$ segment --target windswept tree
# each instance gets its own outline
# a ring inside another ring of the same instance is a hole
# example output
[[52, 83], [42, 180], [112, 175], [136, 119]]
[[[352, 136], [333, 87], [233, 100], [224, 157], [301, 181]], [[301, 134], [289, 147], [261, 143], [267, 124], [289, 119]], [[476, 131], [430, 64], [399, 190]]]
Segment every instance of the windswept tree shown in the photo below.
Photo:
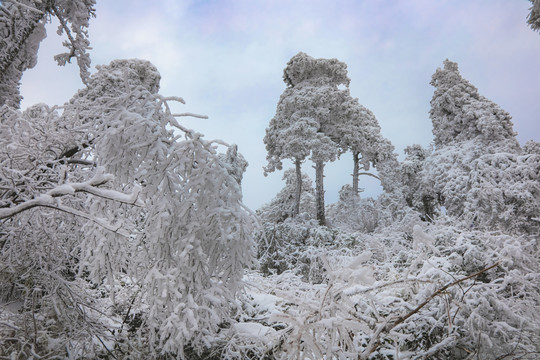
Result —
[[[346, 64], [335, 59], [315, 59], [304, 53], [300, 52], [291, 59], [284, 70], [284, 79], [287, 87], [281, 96], [277, 106], [276, 114], [267, 129], [264, 141], [266, 145], [268, 165], [264, 168], [266, 173], [281, 169], [283, 159], [290, 159], [295, 163], [297, 179], [301, 179], [301, 164], [308, 156], [315, 163], [316, 177], [316, 188], [317, 218], [322, 226], [325, 222], [324, 205], [324, 166], [326, 162], [335, 160], [338, 154], [338, 144], [331, 138], [336, 132], [334, 128], [338, 125], [339, 106], [347, 99], [348, 90], [338, 88], [341, 84], [348, 88], [350, 80], [347, 75]], [[297, 181], [295, 215], [298, 215], [300, 206], [301, 181]]]
[[75, 58], [80, 69], [81, 79], [85, 82], [89, 75], [90, 59], [88, 52], [90, 48], [87, 30], [90, 18], [94, 15], [95, 0], [17, 0], [5, 0], [0, 3], [0, 104], [18, 108], [22, 98], [19, 92], [19, 85], [23, 72], [34, 67], [37, 61], [37, 54], [40, 42], [46, 37], [45, 25], [50, 21], [52, 17], [57, 18], [60, 23], [58, 33], [65, 33], [67, 40], [63, 43], [68, 52], [56, 55], [55, 59], [59, 65], [63, 65]]
[[445, 207], [449, 214], [468, 221], [470, 225], [491, 228], [496, 227], [529, 232], [537, 230], [540, 224], [536, 215], [540, 209], [539, 193], [540, 167], [538, 154], [528, 152], [532, 151], [529, 146], [522, 149], [517, 141], [510, 115], [496, 104], [480, 95], [475, 87], [461, 77], [456, 63], [446, 60], [443, 69], [437, 69], [430, 83], [436, 88], [431, 103], [430, 117], [433, 123], [433, 132], [435, 136], [435, 148], [433, 153], [425, 159], [422, 175], [425, 196], [429, 191], [432, 197]]
[[444, 67], [437, 69], [430, 83], [435, 89], [431, 102], [430, 117], [433, 124], [433, 129], [435, 148], [471, 140], [477, 140], [487, 146], [500, 148], [501, 146], [515, 149], [519, 148], [510, 115], [499, 106], [488, 99], [480, 95], [476, 88], [460, 75], [457, 63], [447, 60], [444, 61]]

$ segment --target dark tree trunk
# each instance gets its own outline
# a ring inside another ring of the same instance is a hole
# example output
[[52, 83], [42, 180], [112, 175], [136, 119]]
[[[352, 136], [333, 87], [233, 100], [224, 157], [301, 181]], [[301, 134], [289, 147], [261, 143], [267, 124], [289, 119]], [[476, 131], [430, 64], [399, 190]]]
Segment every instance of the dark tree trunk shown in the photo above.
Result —
[[300, 209], [300, 204], [302, 188], [301, 164], [301, 162], [299, 159], [296, 159], [295, 163], [296, 171], [296, 187], [295, 200], [295, 204], [293, 213], [293, 217], [297, 217], [299, 215]]
[[357, 151], [353, 151], [353, 160], [354, 164], [353, 169], [353, 173], [352, 175], [353, 179], [352, 186], [353, 190], [353, 194], [358, 195], [359, 191], [358, 184], [359, 186], [359, 152]]
[[322, 227], [326, 225], [325, 215], [324, 192], [323, 177], [324, 179], [324, 163], [321, 161], [317, 161], [315, 165], [316, 175], [316, 203], [317, 219]]

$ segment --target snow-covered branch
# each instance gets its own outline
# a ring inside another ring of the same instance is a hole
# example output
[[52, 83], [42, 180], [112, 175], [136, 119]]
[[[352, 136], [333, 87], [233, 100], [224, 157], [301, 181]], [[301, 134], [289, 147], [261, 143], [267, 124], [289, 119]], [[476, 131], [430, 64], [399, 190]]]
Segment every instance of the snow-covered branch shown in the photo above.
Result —
[[[84, 192], [106, 199], [140, 207], [144, 207], [144, 202], [139, 199], [140, 187], [136, 186], [132, 193], [128, 194], [113, 190], [98, 188], [115, 178], [110, 174], [97, 173], [92, 179], [86, 182], [76, 183], [67, 183], [56, 187], [43, 194], [42, 194], [31, 200], [26, 201], [16, 206], [8, 208], [0, 209], [0, 220], [8, 218], [17, 214], [35, 207], [46, 207], [53, 208], [87, 218], [90, 215], [82, 215], [86, 214], [70, 208], [63, 207], [56, 202], [55, 198], [73, 194], [77, 192]], [[88, 218], [93, 221], [96, 219]]]
[[203, 119], [208, 119], [208, 117], [207, 115], [203, 115], [188, 112], [184, 113], [172, 114], [172, 116], [177, 117], [193, 117]]

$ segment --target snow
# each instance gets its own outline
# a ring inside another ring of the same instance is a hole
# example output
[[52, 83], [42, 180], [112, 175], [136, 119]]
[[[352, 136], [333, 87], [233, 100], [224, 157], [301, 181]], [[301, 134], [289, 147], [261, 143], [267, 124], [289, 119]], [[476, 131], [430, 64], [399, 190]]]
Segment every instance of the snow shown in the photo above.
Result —
[[251, 322], [244, 323], [239, 323], [233, 324], [232, 329], [235, 333], [241, 336], [246, 336], [259, 338], [264, 337], [272, 338], [273, 334], [274, 336], [277, 331], [272, 328], [268, 326], [263, 325], [259, 323]]

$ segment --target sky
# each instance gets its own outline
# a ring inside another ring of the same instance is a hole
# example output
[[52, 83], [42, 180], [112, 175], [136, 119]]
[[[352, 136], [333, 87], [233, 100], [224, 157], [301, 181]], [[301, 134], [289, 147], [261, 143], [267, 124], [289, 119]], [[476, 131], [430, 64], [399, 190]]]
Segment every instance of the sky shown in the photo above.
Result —
[[[204, 134], [207, 139], [221, 139], [230, 144], [235, 144], [250, 164], [243, 178], [244, 203], [254, 210], [271, 200], [284, 185], [282, 171], [263, 177], [266, 154], [263, 138], [265, 130], [275, 113], [277, 103], [286, 86], [282, 79], [283, 70], [290, 58], [302, 51], [315, 58], [334, 58], [347, 63], [351, 95], [374, 113], [382, 129], [382, 134], [392, 142], [401, 159], [405, 147], [412, 144], [429, 145], [433, 139], [429, 110], [434, 89], [429, 83], [434, 72], [447, 58], [458, 63], [461, 75], [479, 89], [480, 94], [495, 102], [511, 114], [520, 144], [530, 140], [540, 141], [540, 34], [527, 27], [526, 20], [531, 4], [528, 0], [276, 0], [196, 0], [186, 1], [164, 0], [97, 0], [95, 17], [90, 23], [91, 58], [93, 66], [124, 58], [141, 58], [151, 61], [162, 74], [161, 95], [182, 97], [187, 104], [178, 106], [178, 111], [208, 115], [208, 120], [181, 118], [182, 124]], [[56, 23], [47, 27], [48, 35], [39, 48], [37, 67], [25, 72], [22, 81], [23, 108], [36, 103], [64, 104], [82, 85], [76, 65], [58, 67], [52, 57], [63, 51], [61, 44], [63, 39], [56, 34]], [[341, 159], [325, 166], [326, 203], [336, 202], [340, 187], [351, 182], [352, 156], [344, 153]], [[359, 186], [365, 188], [364, 196], [376, 196], [381, 190], [375, 178], [362, 177]], [[302, 167], [314, 179], [312, 163], [308, 161]]]

